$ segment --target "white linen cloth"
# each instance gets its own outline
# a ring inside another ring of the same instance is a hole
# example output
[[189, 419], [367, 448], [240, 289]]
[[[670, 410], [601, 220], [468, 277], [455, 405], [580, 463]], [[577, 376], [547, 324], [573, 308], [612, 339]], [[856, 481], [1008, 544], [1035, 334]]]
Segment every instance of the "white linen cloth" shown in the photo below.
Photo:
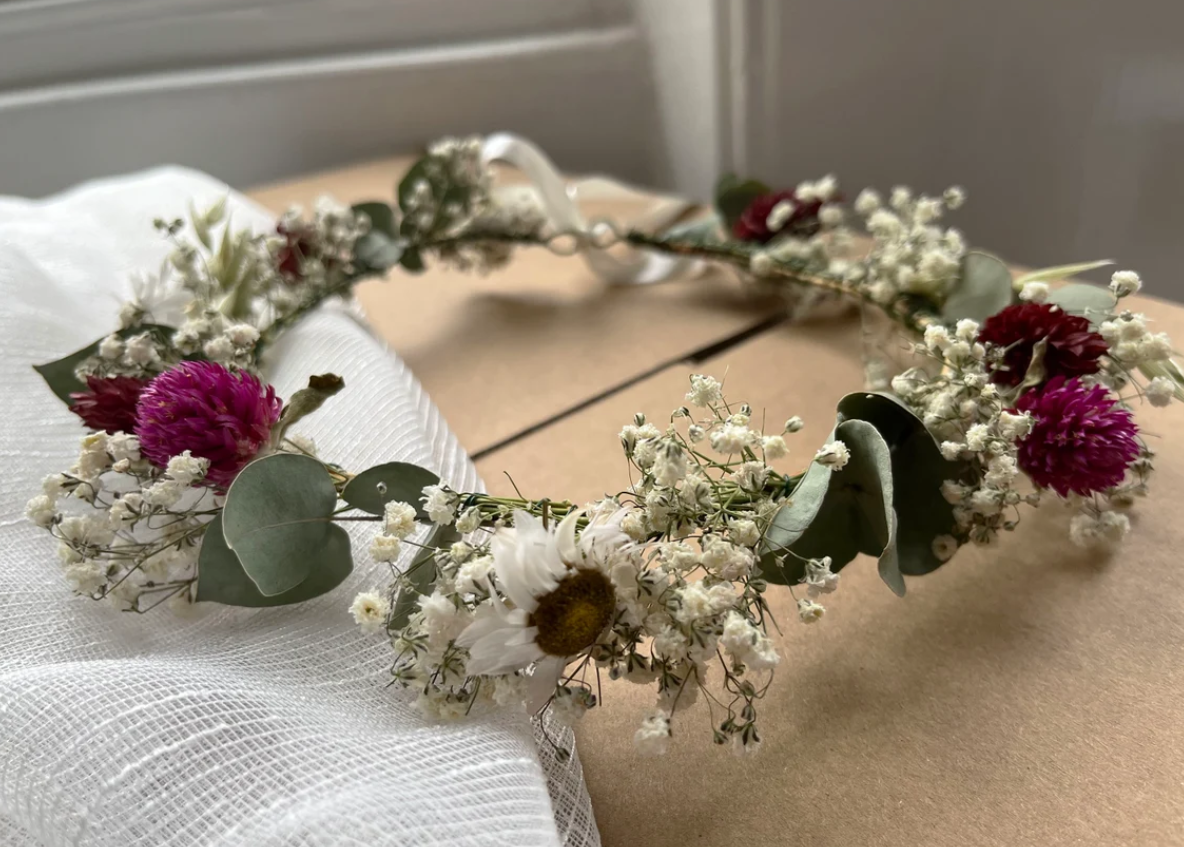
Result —
[[[346, 609], [355, 593], [384, 583], [384, 573], [364, 553], [372, 525], [354, 524], [356, 572], [331, 594], [291, 608], [246, 610], [201, 605], [184, 615], [162, 607], [140, 616], [72, 595], [62, 575], [53, 538], [23, 518], [25, 505], [45, 475], [70, 467], [83, 430], [31, 367], [61, 357], [114, 330], [130, 272], [155, 270], [170, 248], [151, 227], [153, 217], [183, 217], [189, 199], [204, 207], [229, 190], [211, 177], [178, 168], [164, 168], [128, 177], [98, 181], [41, 202], [0, 197], [0, 388], [3, 392], [0, 491], [0, 844], [9, 845], [371, 845], [597, 845], [599, 841], [578, 761], [560, 762], [547, 744], [539, 744], [524, 716], [501, 716], [450, 724], [429, 724], [414, 711], [406, 693], [385, 687], [392, 653], [382, 639], [360, 635]], [[302, 322], [274, 348], [268, 377], [288, 397], [312, 372], [344, 375], [348, 387], [301, 427], [325, 456], [357, 469], [393, 459], [425, 464], [461, 491], [480, 486], [475, 469], [407, 367], [346, 310], [328, 308]], [[236, 224], [271, 228], [271, 217], [232, 191], [229, 206]], [[570, 746], [571, 734], [551, 726], [549, 735]]]

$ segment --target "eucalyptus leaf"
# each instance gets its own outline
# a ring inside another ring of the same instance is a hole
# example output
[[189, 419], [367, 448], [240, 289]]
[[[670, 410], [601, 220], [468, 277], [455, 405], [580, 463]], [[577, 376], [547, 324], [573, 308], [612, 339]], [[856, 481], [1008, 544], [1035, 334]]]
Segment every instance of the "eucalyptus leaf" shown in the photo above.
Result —
[[265, 596], [279, 595], [298, 586], [311, 574], [334, 533], [330, 521], [337, 502], [337, 494], [333, 481], [324, 465], [312, 457], [287, 453], [277, 453], [252, 462], [241, 471], [230, 486], [223, 512], [223, 528], [227, 546], [236, 553], [247, 575]]
[[396, 598], [391, 616], [388, 622], [388, 630], [396, 630], [405, 626], [409, 617], [416, 607], [419, 597], [425, 595], [431, 590], [436, 578], [436, 569], [433, 558], [437, 550], [447, 548], [460, 539], [460, 535], [452, 525], [434, 527], [405, 573], [406, 577]]
[[349, 534], [339, 526], [332, 526], [327, 538], [308, 577], [297, 586], [280, 594], [268, 596], [263, 594], [247, 574], [235, 553], [226, 545], [222, 524], [222, 515], [218, 514], [209, 525], [203, 539], [198, 562], [197, 602], [211, 602], [240, 607], [274, 607], [302, 602], [324, 594], [340, 585], [352, 570], [352, 561]]
[[427, 486], [439, 484], [440, 480], [438, 476], [427, 469], [405, 462], [390, 462], [364, 470], [348, 482], [341, 494], [341, 498], [352, 507], [377, 515], [382, 515], [388, 502], [403, 501], [416, 507], [417, 518], [422, 521], [429, 520], [421, 502], [422, 491]]
[[[833, 473], [829, 468], [812, 461], [810, 466], [793, 490], [789, 499], [775, 515], [764, 536], [762, 547], [762, 561], [769, 563], [768, 554], [775, 556], [791, 548], [808, 528], [818, 514], [826, 495]], [[772, 582], [781, 583], [785, 572], [784, 568], [762, 567], [767, 579]], [[827, 442], [835, 440], [833, 431]]]
[[395, 236], [396, 232], [393, 208], [384, 202], [371, 201], [352, 205], [351, 210], [356, 214], [363, 214], [370, 220], [370, 231], [376, 231], [391, 237]]
[[371, 272], [381, 272], [387, 270], [400, 262], [404, 256], [405, 242], [396, 239], [383, 232], [372, 230], [356, 240], [354, 247], [354, 260], [361, 270]]
[[1065, 312], [1090, 318], [1095, 323], [1101, 322], [1095, 319], [1107, 317], [1113, 314], [1116, 304], [1116, 297], [1105, 287], [1084, 283], [1068, 283], [1050, 291], [1047, 302], [1059, 307]]
[[761, 195], [770, 193], [771, 189], [762, 182], [755, 180], [742, 180], [734, 175], [729, 174], [720, 179], [715, 188], [715, 206], [729, 231], [755, 198]]
[[[830, 440], [842, 440], [850, 452], [848, 463], [838, 472], [824, 468], [829, 476], [824, 497], [817, 507], [811, 506], [802, 511], [799, 518], [812, 509], [815, 513], [807, 526], [799, 532], [800, 523], [783, 524], [784, 531], [790, 535], [797, 532], [799, 537], [775, 566], [770, 567], [769, 555], [763, 558], [762, 572], [770, 582], [793, 585], [802, 580], [805, 570], [804, 559], [831, 557], [833, 570], [837, 572], [861, 552], [879, 558], [889, 546], [893, 538], [892, 492], [893, 484], [889, 446], [871, 423], [859, 419], [840, 422]], [[810, 481], [812, 486], [820, 484], [818, 476], [810, 480], [813, 465], [799, 487]], [[813, 486], [807, 497], [812, 500], [818, 494]]]
[[[102, 338], [68, 356], [55, 361], [34, 367], [57, 397], [68, 405], [72, 405], [70, 394], [88, 390], [86, 384], [75, 376], [75, 370], [84, 362], [96, 354]], [[151, 333], [158, 342], [168, 343], [174, 331], [171, 327], [159, 325], [144, 324], [131, 328], [119, 330], [115, 334], [124, 339], [146, 332]]]
[[1014, 286], [1017, 291], [1030, 282], [1042, 282], [1057, 281], [1071, 278], [1085, 272], [1114, 264], [1113, 260], [1098, 260], [1095, 261], [1037, 269], [1021, 275], [1014, 280]]
[[425, 156], [411, 166], [400, 181], [397, 188], [397, 196], [400, 209], [405, 213], [409, 210], [416, 185], [421, 181], [426, 182], [432, 189], [435, 194], [443, 189], [438, 177], [433, 177], [428, 166], [430, 158]]
[[399, 263], [404, 269], [410, 272], [417, 273], [423, 272], [426, 268], [420, 252], [418, 248], [409, 246], [404, 251], [400, 258]]
[[860, 392], [845, 396], [838, 405], [840, 419], [858, 419], [873, 424], [889, 446], [893, 479], [893, 505], [896, 517], [895, 552], [901, 572], [907, 575], [921, 575], [931, 572], [945, 563], [933, 553], [933, 539], [945, 535], [954, 535], [956, 527], [952, 505], [945, 498], [941, 491], [944, 481], [958, 479], [963, 471], [961, 464], [946, 460], [941, 454], [938, 444], [919, 418], [891, 394]]
[[968, 318], [980, 323], [1011, 304], [1013, 295], [1012, 278], [1009, 268], [996, 257], [983, 252], [971, 251], [964, 256], [959, 277], [942, 306], [942, 317], [950, 322]]

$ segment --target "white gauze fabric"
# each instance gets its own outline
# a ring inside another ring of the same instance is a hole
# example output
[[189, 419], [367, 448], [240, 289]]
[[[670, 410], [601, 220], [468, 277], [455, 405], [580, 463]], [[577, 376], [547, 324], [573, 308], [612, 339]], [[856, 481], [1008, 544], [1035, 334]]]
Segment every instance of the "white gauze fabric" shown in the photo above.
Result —
[[[42, 477], [71, 466], [84, 430], [33, 372], [32, 365], [62, 357], [116, 328], [119, 303], [130, 295], [129, 273], [156, 269], [170, 248], [152, 229], [153, 217], [182, 217], [191, 198], [201, 209], [229, 191], [209, 176], [168, 167], [133, 176], [92, 183], [42, 202], [0, 197], [0, 387], [3, 391], [0, 491], [0, 845], [252, 845], [597, 845], [599, 841], [577, 758], [563, 763], [520, 715], [432, 725], [415, 713], [407, 693], [385, 686], [392, 654], [382, 639], [359, 633], [346, 609], [356, 593], [385, 583], [384, 567], [370, 562], [364, 553], [372, 524], [352, 524], [357, 559], [354, 575], [329, 595], [290, 608], [245, 610], [202, 605], [180, 614], [163, 607], [141, 616], [72, 595], [62, 575], [53, 538], [23, 518], [25, 502], [39, 492]], [[313, 373], [343, 374], [347, 388], [297, 429], [315, 439], [321, 454], [353, 468], [399, 459], [427, 466], [460, 491], [479, 488], [477, 472], [409, 370], [344, 309], [325, 308], [291, 331], [272, 351], [269, 379], [287, 397]], [[229, 194], [234, 224], [271, 228], [273, 219], [244, 198]], [[549, 726], [550, 738], [570, 747], [571, 733]]]

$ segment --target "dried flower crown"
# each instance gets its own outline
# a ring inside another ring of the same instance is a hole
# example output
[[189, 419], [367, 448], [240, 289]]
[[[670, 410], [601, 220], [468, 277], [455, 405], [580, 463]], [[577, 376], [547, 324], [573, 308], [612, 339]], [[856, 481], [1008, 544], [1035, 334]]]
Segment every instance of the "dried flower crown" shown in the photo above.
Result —
[[[379, 523], [368, 555], [391, 566], [390, 588], [357, 596], [349, 610], [364, 629], [386, 633], [396, 653], [392, 674], [432, 715], [454, 718], [497, 703], [577, 717], [596, 702], [590, 671], [656, 687], [656, 708], [640, 722], [636, 742], [651, 753], [666, 749], [673, 716], [703, 693], [715, 706], [711, 738], [745, 753], [759, 746], [756, 706], [779, 659], [765, 593], [793, 591], [802, 622], [817, 621], [843, 567], [862, 553], [876, 558], [883, 581], [903, 596], [906, 578], [941, 568], [964, 543], [989, 544], [1050, 493], [1077, 506], [1070, 533], [1080, 545], [1117, 542], [1130, 528], [1124, 511], [1147, 490], [1153, 454], [1140, 437], [1129, 403], [1140, 396], [1159, 406], [1184, 396], [1184, 379], [1167, 338], [1118, 304], [1142, 285], [1132, 271], [1115, 272], [1109, 287], [1046, 284], [1105, 263], [1052, 268], [1017, 278], [994, 256], [967, 250], [961, 235], [938, 222], [965, 199], [958, 188], [930, 198], [896, 187], [887, 202], [868, 190], [852, 204], [871, 237], [870, 251], [857, 251], [832, 176], [777, 193], [754, 181], [721, 180], [714, 216], [655, 235], [582, 220], [564, 201], [558, 177], [538, 151], [517, 138], [440, 142], [398, 184], [397, 204], [318, 205], [311, 218], [289, 212], [268, 234], [232, 231], [222, 205], [156, 226], [176, 246], [166, 265], [123, 310], [118, 331], [37, 371], [89, 429], [74, 467], [46, 479], [27, 516], [55, 536], [66, 577], [78, 593], [142, 612], [167, 600], [258, 607], [297, 603], [333, 590], [354, 567], [344, 519]], [[312, 443], [288, 430], [344, 387], [340, 376], [315, 376], [284, 404], [257, 374], [262, 352], [287, 328], [331, 297], [348, 296], [354, 283], [397, 267], [418, 274], [429, 260], [480, 272], [505, 264], [517, 244], [584, 253], [598, 273], [641, 282], [674, 275], [693, 257], [739, 268], [745, 281], [781, 289], [800, 307], [818, 299], [849, 298], [880, 310], [910, 341], [917, 364], [891, 377], [883, 361], [868, 361], [871, 389], [842, 399], [833, 432], [797, 473], [775, 469], [802, 422], [795, 416], [774, 432], [754, 428], [751, 408], [725, 399], [720, 381], [693, 375], [684, 404], [659, 425], [639, 414], [618, 436], [637, 478], [619, 495], [583, 505], [452, 491], [427, 469], [397, 462], [350, 470], [318, 457]], [[532, 175], [543, 202], [524, 204], [494, 189], [489, 160], [506, 157]], [[629, 258], [610, 257], [605, 248], [622, 242], [640, 249]]]

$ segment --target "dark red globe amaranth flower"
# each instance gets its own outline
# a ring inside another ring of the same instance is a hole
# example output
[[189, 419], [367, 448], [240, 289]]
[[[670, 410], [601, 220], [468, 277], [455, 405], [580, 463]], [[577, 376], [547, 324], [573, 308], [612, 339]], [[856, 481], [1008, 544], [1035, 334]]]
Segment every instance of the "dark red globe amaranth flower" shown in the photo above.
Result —
[[1124, 408], [1101, 386], [1084, 386], [1080, 379], [1057, 376], [1041, 388], [1024, 392], [1017, 401], [1016, 411], [1032, 413], [1034, 424], [1032, 430], [1018, 445], [1018, 465], [1039, 486], [1052, 489], [1064, 498], [1071, 492], [1085, 496], [1112, 488], [1122, 482], [1128, 468], [1139, 454], [1138, 431], [1130, 411]]
[[1044, 361], [1046, 380], [1059, 376], [1069, 378], [1097, 373], [1100, 368], [1099, 358], [1108, 352], [1108, 347], [1102, 336], [1093, 330], [1086, 318], [1070, 314], [1052, 305], [1027, 302], [1009, 306], [986, 320], [980, 330], [979, 341], [1005, 349], [1002, 362], [993, 372], [992, 381], [998, 384], [1014, 386], [1022, 382], [1030, 365], [1035, 345], [1042, 339], [1048, 340]]
[[206, 478], [216, 486], [225, 488], [269, 440], [272, 427], [279, 418], [282, 405], [273, 388], [246, 371], [232, 371], [217, 363], [187, 361], [159, 375], [143, 390], [138, 405], [135, 432], [140, 441], [141, 452], [156, 466], [166, 467], [170, 458], [188, 450], [193, 456], [208, 459], [210, 463]]
[[141, 394], [148, 384], [148, 380], [127, 376], [102, 377], [88, 376], [86, 380], [88, 391], [70, 393], [70, 410], [79, 416], [87, 426], [96, 431], [102, 430], [112, 434], [119, 432], [132, 433], [135, 425], [137, 404]]
[[276, 257], [277, 268], [282, 275], [290, 279], [298, 281], [302, 278], [302, 264], [305, 258], [310, 256], [315, 248], [311, 228], [300, 226], [290, 228], [281, 221], [276, 228], [277, 233], [285, 238], [285, 243], [279, 250]]
[[[798, 199], [794, 189], [760, 195], [752, 200], [733, 226], [733, 236], [739, 240], [765, 243], [780, 235], [793, 235], [806, 237], [816, 234], [820, 228], [819, 214], [824, 202], [818, 199], [803, 201]], [[793, 210], [780, 230], [771, 230], [768, 225], [768, 218], [773, 209], [782, 201], [793, 203]]]

